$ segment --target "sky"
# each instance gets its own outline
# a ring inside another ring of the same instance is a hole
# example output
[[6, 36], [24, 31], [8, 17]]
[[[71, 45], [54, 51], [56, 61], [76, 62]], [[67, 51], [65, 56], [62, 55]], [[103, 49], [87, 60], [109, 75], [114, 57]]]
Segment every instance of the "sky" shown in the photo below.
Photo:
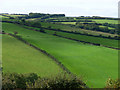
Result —
[[20, 13], [27, 14], [31, 12], [36, 13], [36, 12], [38, 13], [42, 13], [59, 14], [65, 14], [67, 16], [96, 16], [113, 17], [118, 17], [118, 1], [120, 0], [0, 0], [0, 13], [8, 13], [12, 14], [15, 13], [19, 14]]

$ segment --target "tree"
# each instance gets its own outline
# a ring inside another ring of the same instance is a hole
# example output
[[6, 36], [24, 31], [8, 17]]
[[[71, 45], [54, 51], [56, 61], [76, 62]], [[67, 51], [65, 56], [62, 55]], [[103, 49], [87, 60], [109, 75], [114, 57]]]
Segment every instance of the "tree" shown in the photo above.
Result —
[[17, 35], [19, 33], [15, 31], [14, 34], [15, 35]]
[[41, 27], [39, 31], [45, 33], [45, 30]]
[[39, 22], [35, 22], [31, 25], [34, 27], [36, 27], [41, 28], [41, 24]]
[[21, 23], [25, 23], [25, 19], [20, 20], [23, 22]]
[[55, 31], [53, 35], [57, 35], [57, 33]]
[[51, 29], [51, 26], [48, 26], [48, 29]]

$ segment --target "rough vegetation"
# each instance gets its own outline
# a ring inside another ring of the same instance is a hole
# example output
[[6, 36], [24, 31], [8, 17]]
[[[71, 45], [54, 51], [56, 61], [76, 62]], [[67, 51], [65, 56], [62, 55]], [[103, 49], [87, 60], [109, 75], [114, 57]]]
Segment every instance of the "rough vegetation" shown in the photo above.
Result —
[[50, 78], [42, 78], [36, 74], [34, 73], [25, 74], [11, 73], [5, 73], [7, 74], [3, 74], [2, 81], [2, 87], [3, 89], [10, 88], [25, 88], [23, 89], [27, 88], [25, 89], [30, 88], [35, 88], [50, 89], [59, 89], [63, 88], [66, 89], [64, 88], [70, 89], [83, 88], [87, 88], [86, 84], [81, 81], [81, 79], [75, 76], [69, 76], [65, 74], [64, 75], [60, 75], [60, 74], [54, 77]]

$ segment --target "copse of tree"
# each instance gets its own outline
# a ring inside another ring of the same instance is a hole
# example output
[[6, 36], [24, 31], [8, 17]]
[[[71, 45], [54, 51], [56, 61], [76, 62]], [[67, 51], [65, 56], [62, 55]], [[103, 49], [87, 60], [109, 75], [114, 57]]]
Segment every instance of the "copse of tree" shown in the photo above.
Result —
[[99, 31], [107, 33], [115, 34], [119, 34], [120, 32], [120, 31], [117, 30], [119, 29], [109, 29], [107, 25], [110, 25], [106, 23], [104, 24], [107, 26], [103, 27], [100, 27], [98, 26], [102, 24], [92, 23], [86, 23], [88, 22], [84, 23], [76, 22], [75, 26], [79, 28], [88, 30]]
[[29, 17], [36, 18], [41, 17], [46, 15], [47, 14], [37, 13], [29, 13]]
[[35, 22], [25, 21], [24, 24], [28, 26], [34, 27], [41, 28], [41, 24], [39, 22]]
[[49, 14], [37, 13], [29, 13], [29, 18], [37, 18], [42, 17], [42, 19], [50, 18], [55, 17], [65, 17], [65, 14]]
[[41, 26], [42, 25], [38, 22], [34, 22], [32, 25], [33, 27], [37, 27], [40, 28]]

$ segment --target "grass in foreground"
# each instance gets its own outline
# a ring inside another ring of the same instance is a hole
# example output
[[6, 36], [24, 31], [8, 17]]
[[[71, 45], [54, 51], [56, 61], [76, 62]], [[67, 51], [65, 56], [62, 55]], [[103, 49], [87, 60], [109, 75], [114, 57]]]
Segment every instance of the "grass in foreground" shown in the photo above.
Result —
[[90, 45], [86, 44], [79, 43], [74, 41], [50, 35], [38, 32], [27, 30], [29, 29], [25, 29], [17, 25], [7, 23], [3, 23], [3, 30], [4, 28], [5, 32], [9, 32], [14, 33], [12, 32], [17, 31], [20, 36], [25, 40], [40, 48], [41, 48], [51, 54], [55, 57], [72, 72], [78, 76], [83, 76], [84, 79], [87, 80], [87, 85], [89, 85], [91, 87], [95, 87], [99, 88], [100, 87], [104, 87], [105, 83], [106, 80], [110, 77], [114, 79], [118, 77], [118, 51], [116, 50], [111, 49], [103, 47], [95, 46]]
[[52, 60], [52, 59], [40, 52], [27, 45], [16, 39], [10, 36], [4, 35], [3, 35], [2, 52], [3, 71], [4, 73], [8, 72], [25, 73], [36, 73], [42, 77], [50, 77], [48, 76], [59, 74], [57, 73], [62, 72], [62, 69], [53, 61]]

